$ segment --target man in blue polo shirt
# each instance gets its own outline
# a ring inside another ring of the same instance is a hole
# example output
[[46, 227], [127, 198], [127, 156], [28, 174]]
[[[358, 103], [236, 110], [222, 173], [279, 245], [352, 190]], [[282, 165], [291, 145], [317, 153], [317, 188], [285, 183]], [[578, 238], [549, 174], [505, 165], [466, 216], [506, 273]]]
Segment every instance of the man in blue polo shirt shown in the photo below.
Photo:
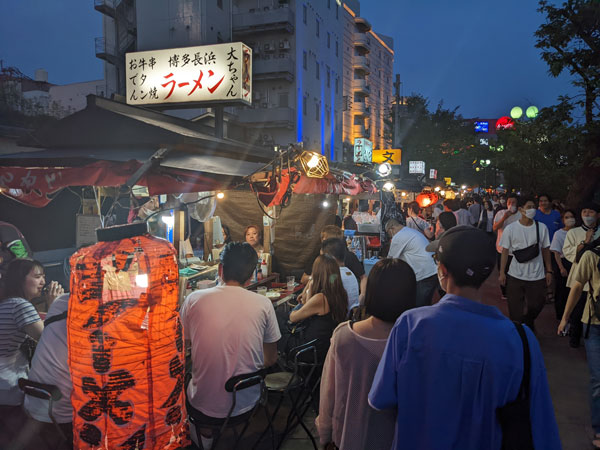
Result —
[[552, 240], [555, 232], [563, 227], [563, 225], [560, 212], [552, 208], [552, 200], [548, 194], [540, 194], [538, 197], [538, 208], [534, 220], [544, 223], [548, 229], [550, 242]]
[[[374, 378], [369, 397], [369, 404], [376, 409], [397, 409], [397, 416], [394, 449], [423, 449], [500, 450], [502, 442], [502, 430], [497, 417], [497, 409], [515, 400], [519, 392], [524, 370], [523, 345], [515, 325], [496, 308], [482, 303], [481, 286], [493, 271], [496, 257], [494, 243], [482, 230], [466, 226], [458, 226], [446, 231], [434, 245], [441, 288], [448, 293], [434, 306], [418, 308], [405, 312], [394, 325]], [[560, 449], [561, 445], [548, 386], [542, 354], [534, 334], [525, 326], [531, 358], [530, 385], [530, 419], [534, 448], [548, 450]]]

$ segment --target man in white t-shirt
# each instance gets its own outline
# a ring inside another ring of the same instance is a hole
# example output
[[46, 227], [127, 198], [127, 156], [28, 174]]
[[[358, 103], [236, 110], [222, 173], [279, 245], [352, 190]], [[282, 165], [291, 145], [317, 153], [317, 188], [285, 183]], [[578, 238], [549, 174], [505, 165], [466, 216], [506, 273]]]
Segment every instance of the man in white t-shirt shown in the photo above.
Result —
[[[511, 194], [506, 201], [506, 209], [502, 209], [497, 212], [494, 218], [493, 225], [493, 232], [495, 232], [497, 236], [496, 241], [496, 247], [498, 255], [497, 259], [498, 269], [500, 271], [500, 263], [502, 251], [502, 247], [500, 246], [500, 242], [504, 229], [510, 224], [519, 220], [520, 216], [517, 206], [517, 201], [518, 197], [514, 194]], [[506, 287], [501, 285], [502, 297], [506, 300]], [[512, 253], [509, 253], [506, 269], [510, 266], [512, 259]]]
[[[532, 220], [536, 213], [535, 201], [527, 198], [519, 198], [519, 204], [520, 220], [512, 223], [504, 229], [500, 243], [502, 249], [501, 264], [499, 279], [501, 285], [506, 285], [509, 314], [511, 320], [526, 324], [534, 331], [534, 321], [544, 307], [546, 296], [546, 289], [552, 282], [552, 268], [549, 248], [550, 244], [548, 230], [545, 224]], [[530, 247], [535, 248], [537, 245], [537, 255], [530, 259], [523, 260], [522, 252]], [[513, 258], [506, 274], [509, 253], [513, 253]]]
[[321, 248], [321, 254], [328, 255], [334, 258], [340, 267], [341, 281], [347, 293], [348, 299], [348, 311], [357, 306], [359, 306], [359, 286], [355, 276], [354, 275], [351, 270], [344, 266], [344, 258], [346, 250], [346, 246], [343, 240], [338, 238], [330, 238], [323, 241]]
[[[33, 357], [28, 377], [32, 381], [56, 386], [62, 394], [62, 399], [53, 402], [52, 411], [54, 418], [66, 436], [72, 435], [72, 418], [73, 408], [71, 404], [71, 397], [72, 385], [68, 362], [67, 331], [67, 314], [69, 298], [69, 294], [63, 294], [55, 299], [51, 305], [46, 316], [44, 328]], [[24, 401], [24, 407], [33, 419], [44, 424], [42, 428], [38, 428], [40, 433], [47, 437], [57, 432], [48, 413], [48, 401], [26, 395]], [[60, 435], [55, 436], [60, 440]]]
[[437, 277], [437, 268], [433, 258], [433, 253], [425, 250], [429, 243], [422, 233], [407, 227], [401, 224], [395, 219], [389, 219], [385, 226], [386, 232], [392, 238], [388, 255], [388, 257], [401, 259], [409, 264], [415, 273], [417, 283], [416, 306], [425, 306], [430, 305], [435, 291], [439, 285]]
[[[270, 300], [266, 297], [247, 290], [243, 286], [250, 280], [257, 263], [257, 254], [248, 243], [233, 242], [226, 245], [221, 255], [219, 275], [225, 285], [191, 293], [182, 304], [181, 313], [186, 342], [191, 343], [192, 377], [187, 388], [188, 414], [200, 422], [220, 423], [227, 415], [232, 404], [232, 394], [225, 391], [225, 382], [233, 376], [252, 373], [274, 364], [277, 359], [277, 342], [281, 336], [274, 309]], [[260, 386], [255, 386], [238, 392], [236, 403], [232, 416], [239, 416], [252, 410], [260, 395]], [[204, 448], [210, 448], [212, 437], [209, 429], [200, 429]]]

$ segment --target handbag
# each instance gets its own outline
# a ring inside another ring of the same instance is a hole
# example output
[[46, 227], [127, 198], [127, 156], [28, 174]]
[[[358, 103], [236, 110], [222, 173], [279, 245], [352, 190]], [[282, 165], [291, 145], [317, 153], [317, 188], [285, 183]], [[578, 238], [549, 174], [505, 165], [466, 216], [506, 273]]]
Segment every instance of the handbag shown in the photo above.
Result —
[[536, 232], [536, 243], [529, 246], [523, 249], [513, 251], [513, 255], [519, 263], [524, 263], [529, 261], [533, 259], [539, 255], [539, 222], [535, 220]]
[[522, 323], [513, 322], [520, 336], [523, 348], [524, 370], [519, 392], [516, 399], [497, 409], [497, 417], [502, 429], [502, 450], [534, 450], [530, 417], [530, 380], [531, 360], [529, 347], [527, 338]]

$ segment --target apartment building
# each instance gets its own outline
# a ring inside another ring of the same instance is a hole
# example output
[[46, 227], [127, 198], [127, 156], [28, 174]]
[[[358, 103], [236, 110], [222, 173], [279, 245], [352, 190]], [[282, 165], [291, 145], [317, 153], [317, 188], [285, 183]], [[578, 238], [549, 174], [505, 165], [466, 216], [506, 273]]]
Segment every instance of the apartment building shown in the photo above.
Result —
[[[146, 0], [95, 0], [95, 8], [104, 14], [104, 36], [97, 39], [97, 56], [105, 60], [106, 91], [124, 94], [124, 53], [131, 51], [183, 47], [241, 40], [253, 49], [253, 103], [251, 107], [226, 107], [227, 128], [242, 127], [245, 141], [259, 145], [284, 145], [302, 141], [305, 148], [321, 152], [333, 160], [343, 160], [344, 147], [351, 148], [355, 137], [383, 136], [385, 111], [391, 100], [391, 86], [384, 86], [391, 78], [393, 59], [391, 40], [378, 36], [360, 24], [367, 21], [358, 17], [359, 5], [357, 0], [348, 6], [337, 0]], [[358, 55], [371, 65], [371, 74], [354, 68], [355, 54], [371, 51], [371, 56]], [[372, 42], [363, 52], [353, 41], [355, 33]], [[362, 75], [362, 84], [351, 80]]]

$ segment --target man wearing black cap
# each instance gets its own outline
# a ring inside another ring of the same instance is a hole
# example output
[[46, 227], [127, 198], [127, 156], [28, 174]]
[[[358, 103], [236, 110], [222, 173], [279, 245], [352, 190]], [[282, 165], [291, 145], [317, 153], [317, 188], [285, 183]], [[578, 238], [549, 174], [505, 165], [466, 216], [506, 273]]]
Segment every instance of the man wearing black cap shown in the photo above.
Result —
[[[563, 249], [563, 253], [566, 259], [572, 263], [566, 285], [568, 288], [572, 288], [574, 284], [573, 278], [577, 265], [576, 256], [583, 248], [584, 244], [591, 242], [600, 236], [600, 228], [598, 225], [598, 217], [600, 210], [600, 206], [592, 202], [587, 202], [582, 205], [581, 213], [582, 225], [569, 230], [565, 238]], [[583, 291], [579, 300], [570, 316], [570, 346], [575, 348], [579, 347], [583, 328], [581, 321], [584, 309], [586, 299], [589, 288], [589, 284], [583, 284]]]
[[[441, 286], [448, 294], [433, 306], [409, 310], [402, 315], [393, 327], [373, 381], [369, 397], [369, 404], [376, 409], [397, 409], [397, 417], [394, 449], [405, 448], [415, 450], [454, 448], [464, 450], [501, 448], [502, 432], [496, 409], [515, 400], [519, 392], [524, 371], [523, 343], [514, 324], [495, 307], [483, 304], [481, 286], [493, 271], [496, 259], [495, 244], [484, 231], [468, 226], [458, 226], [450, 229], [441, 236], [436, 249], [437, 271]], [[555, 450], [561, 447], [541, 351], [533, 332], [524, 326], [530, 354], [529, 404], [532, 441], [536, 449]]]

